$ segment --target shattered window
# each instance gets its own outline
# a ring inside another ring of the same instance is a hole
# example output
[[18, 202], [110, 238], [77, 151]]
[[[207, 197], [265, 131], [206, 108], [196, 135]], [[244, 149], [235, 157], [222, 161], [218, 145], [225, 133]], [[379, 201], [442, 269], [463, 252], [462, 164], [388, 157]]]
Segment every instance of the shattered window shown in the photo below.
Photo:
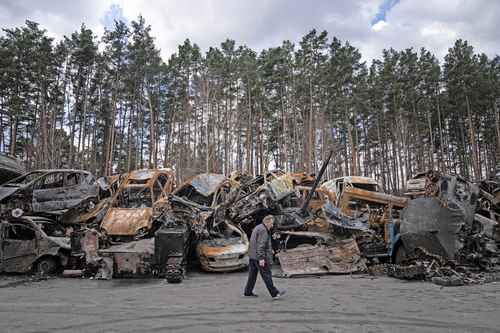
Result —
[[12, 224], [7, 227], [7, 239], [16, 240], [31, 240], [35, 239], [36, 234], [34, 230], [25, 226], [17, 224]]
[[142, 184], [143, 185], [148, 184], [146, 183], [150, 180], [148, 179], [130, 179], [129, 182], [129, 184], [134, 185]]
[[78, 173], [69, 173], [67, 177], [67, 186], [72, 186], [79, 185], [80, 183], [80, 174]]
[[64, 228], [54, 223], [38, 223], [38, 226], [44, 231], [47, 236], [57, 237], [61, 237], [64, 236]]
[[149, 188], [141, 187], [127, 187], [119, 194], [118, 199], [118, 207], [125, 208], [143, 208], [152, 207], [152, 200], [151, 191]]
[[162, 187], [159, 180], [157, 180], [154, 184], [153, 191], [155, 199], [156, 200], [157, 200], [162, 197]]
[[166, 176], [164, 175], [159, 175], [158, 180], [161, 185], [161, 187], [164, 187], [166, 184], [168, 180]]
[[50, 189], [63, 187], [64, 183], [64, 174], [62, 173], [51, 173], [39, 180], [37, 182], [35, 185], [35, 189]]
[[25, 185], [23, 184], [28, 184], [44, 174], [43, 172], [32, 172], [20, 177], [13, 180], [7, 184], [5, 185], [12, 184], [20, 184]]
[[374, 184], [356, 183], [352, 183], [353, 187], [369, 191], [377, 192], [378, 190], [378, 186]]

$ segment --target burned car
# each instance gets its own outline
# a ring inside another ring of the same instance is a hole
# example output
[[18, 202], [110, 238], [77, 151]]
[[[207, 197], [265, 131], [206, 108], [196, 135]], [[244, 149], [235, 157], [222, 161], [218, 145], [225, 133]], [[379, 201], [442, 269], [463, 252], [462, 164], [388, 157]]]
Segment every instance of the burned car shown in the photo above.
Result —
[[93, 175], [87, 171], [79, 170], [62, 169], [60, 170], [39, 170], [28, 173], [20, 177], [14, 179], [0, 186], [0, 209], [3, 211], [16, 209], [20, 209], [26, 214], [61, 216], [68, 210], [77, 207], [81, 207], [83, 211], [94, 206], [98, 199], [98, 186]]
[[333, 224], [345, 230], [358, 231], [357, 241], [363, 255], [369, 258], [396, 260], [397, 249], [400, 243], [399, 238], [399, 228], [401, 220], [401, 211], [407, 204], [408, 198], [387, 194], [381, 191], [377, 182], [372, 178], [356, 176], [350, 176], [335, 179], [322, 184], [320, 188], [327, 197], [325, 204], [325, 213]]
[[196, 244], [196, 253], [199, 258], [202, 269], [206, 271], [219, 272], [227, 272], [241, 269], [248, 266], [248, 248], [249, 244], [247, 236], [240, 228], [230, 222], [226, 214], [226, 207], [230, 206], [240, 185], [235, 176], [229, 179], [219, 174], [200, 174], [183, 183], [170, 199], [170, 204], [174, 218], [187, 220], [193, 231]]
[[63, 229], [52, 221], [41, 217], [24, 216], [20, 218], [5, 218], [0, 223], [0, 272], [25, 273], [33, 270], [45, 274], [54, 273], [57, 269], [66, 265], [71, 251], [69, 238], [65, 237]]
[[299, 203], [299, 194], [294, 188], [293, 178], [287, 174], [274, 172], [268, 174], [263, 180], [263, 184], [252, 192], [238, 197], [228, 208], [228, 215], [230, 220], [240, 224], [245, 232], [250, 233], [254, 226], [266, 215], [284, 215], [284, 209], [298, 207]]
[[155, 232], [153, 222], [161, 213], [166, 203], [166, 199], [168, 195], [175, 187], [175, 180], [173, 172], [169, 169], [144, 169], [130, 172], [124, 177], [110, 202], [110, 206], [102, 220], [101, 226], [101, 231], [107, 235], [112, 242], [119, 242], [137, 240]]
[[246, 234], [239, 228], [229, 223], [222, 221], [209, 230], [209, 236], [205, 239], [200, 240], [197, 245], [196, 249], [202, 269], [206, 271], [217, 272], [226, 272], [238, 270], [247, 267], [249, 262], [248, 255], [249, 242]]

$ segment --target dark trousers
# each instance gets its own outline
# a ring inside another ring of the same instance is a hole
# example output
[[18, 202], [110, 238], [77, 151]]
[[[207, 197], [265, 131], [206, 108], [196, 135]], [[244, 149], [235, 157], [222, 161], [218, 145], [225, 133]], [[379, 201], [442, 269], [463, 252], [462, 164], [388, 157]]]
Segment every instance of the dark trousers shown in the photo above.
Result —
[[260, 267], [258, 260], [253, 259], [249, 259], [249, 269], [248, 278], [244, 293], [245, 295], [249, 295], [253, 293], [253, 291], [256, 281], [258, 272], [259, 272], [268, 290], [272, 297], [275, 297], [279, 292], [273, 283], [271, 269], [267, 262], [264, 267]]

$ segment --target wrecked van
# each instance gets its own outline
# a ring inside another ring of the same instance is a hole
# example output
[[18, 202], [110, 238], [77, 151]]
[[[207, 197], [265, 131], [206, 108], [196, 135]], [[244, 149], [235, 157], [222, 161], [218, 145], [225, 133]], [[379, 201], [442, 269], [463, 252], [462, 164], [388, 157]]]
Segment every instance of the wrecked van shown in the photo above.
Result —
[[13, 273], [26, 273], [32, 270], [44, 274], [54, 273], [57, 269], [66, 265], [71, 251], [69, 238], [64, 237], [64, 232], [58, 225], [47, 219], [39, 217], [25, 216], [21, 218], [10, 218], [0, 222], [0, 272]]

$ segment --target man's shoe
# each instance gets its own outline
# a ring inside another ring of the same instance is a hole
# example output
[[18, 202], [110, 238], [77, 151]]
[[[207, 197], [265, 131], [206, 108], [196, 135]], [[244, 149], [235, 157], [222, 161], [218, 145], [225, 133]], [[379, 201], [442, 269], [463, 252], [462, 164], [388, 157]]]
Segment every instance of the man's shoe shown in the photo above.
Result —
[[287, 293], [286, 290], [283, 290], [279, 291], [277, 295], [271, 298], [274, 300], [276, 300], [284, 297], [286, 294]]
[[253, 293], [249, 294], [243, 294], [244, 297], [258, 297], [258, 295]]

